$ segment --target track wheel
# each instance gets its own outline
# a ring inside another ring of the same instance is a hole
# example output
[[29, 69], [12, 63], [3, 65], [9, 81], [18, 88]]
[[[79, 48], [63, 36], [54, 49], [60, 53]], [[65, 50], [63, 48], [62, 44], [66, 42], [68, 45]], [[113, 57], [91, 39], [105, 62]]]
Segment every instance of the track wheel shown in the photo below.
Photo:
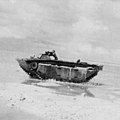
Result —
[[30, 63], [31, 68], [34, 70], [35, 70], [39, 67], [38, 66], [37, 62], [34, 62]]

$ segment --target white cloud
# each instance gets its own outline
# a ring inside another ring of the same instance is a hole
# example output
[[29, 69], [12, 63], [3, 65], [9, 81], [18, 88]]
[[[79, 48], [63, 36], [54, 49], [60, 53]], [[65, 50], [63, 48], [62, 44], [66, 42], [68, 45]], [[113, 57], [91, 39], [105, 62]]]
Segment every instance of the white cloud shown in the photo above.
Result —
[[101, 55], [108, 56], [109, 55], [109, 51], [106, 49], [102, 47], [96, 47], [94, 51], [94, 54], [99, 55], [97, 56]]
[[101, 21], [95, 20], [91, 18], [84, 17], [80, 17], [78, 20], [78, 22], [74, 23], [72, 27], [74, 28], [72, 29], [74, 34], [74, 39], [78, 40], [76, 39], [78, 39], [82, 41], [82, 39], [89, 42], [90, 41], [95, 41], [93, 39], [94, 37], [93, 36], [97, 33], [101, 31], [107, 31], [108, 29], [108, 27], [104, 25]]
[[7, 28], [9, 27], [1, 27], [0, 30], [0, 37], [2, 38], [6, 38], [4, 37], [8, 38], [11, 37], [18, 38], [22, 38], [23, 35], [19, 33], [18, 35], [18, 32], [12, 31], [14, 30]]
[[[78, 56], [82, 54], [82, 57], [88, 57], [93, 59], [96, 58], [102, 58], [108, 60], [107, 56], [111, 59], [120, 59], [118, 55], [120, 51], [114, 48], [113, 49], [113, 45], [115, 48], [118, 44], [118, 49], [120, 44], [119, 40], [120, 36], [119, 34], [120, 28], [119, 23], [120, 25], [120, 2], [115, 2], [108, 0], [107, 1], [103, 0], [61, 0], [43, 0], [0, 0], [0, 38], [7, 38], [11, 37], [15, 38], [24, 39], [24, 41], [27, 37], [33, 39], [40, 42], [44, 40], [47, 47], [45, 48], [50, 48], [54, 47], [59, 50], [61, 50], [64, 54], [64, 51], [69, 54], [73, 54], [74, 56]], [[48, 40], [48, 43], [56, 43], [52, 45], [50, 44], [46, 44]], [[110, 56], [112, 52], [113, 56]], [[57, 43], [57, 47], [55, 46]]]
[[[25, 0], [27, 1], [17, 1], [19, 0], [14, 1], [14, 4], [11, 4], [11, 1], [5, 1], [1, 0], [0, 11], [0, 29], [6, 29], [1, 32], [0, 37], [14, 37], [21, 36], [21, 38], [29, 36], [33, 35], [31, 34], [38, 30], [39, 29], [41, 22], [43, 19], [44, 15], [43, 8], [39, 6], [36, 2]], [[9, 33], [5, 31], [9, 31], [11, 33]]]
[[17, 0], [9, 0], [13, 5], [16, 1]]

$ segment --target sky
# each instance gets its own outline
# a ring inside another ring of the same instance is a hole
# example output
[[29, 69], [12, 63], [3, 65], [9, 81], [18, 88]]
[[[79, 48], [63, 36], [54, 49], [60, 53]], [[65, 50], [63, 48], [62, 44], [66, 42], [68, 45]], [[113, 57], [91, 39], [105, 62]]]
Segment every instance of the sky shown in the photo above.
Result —
[[71, 59], [75, 59], [79, 58], [87, 60], [114, 63], [119, 64], [120, 58], [120, 39], [119, 41], [120, 35], [120, 0], [0, 0], [0, 50], [5, 50], [12, 51], [31, 52], [35, 51], [35, 52], [55, 49], [60, 57]]

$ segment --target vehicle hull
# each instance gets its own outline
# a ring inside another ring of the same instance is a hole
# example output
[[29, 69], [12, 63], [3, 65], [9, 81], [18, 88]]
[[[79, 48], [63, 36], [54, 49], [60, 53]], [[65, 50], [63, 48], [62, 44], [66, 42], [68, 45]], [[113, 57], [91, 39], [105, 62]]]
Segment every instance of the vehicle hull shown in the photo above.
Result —
[[33, 78], [44, 79], [42, 80], [50, 79], [54, 79], [58, 81], [72, 82], [77, 83], [87, 82], [98, 74], [99, 70], [103, 69], [102, 68], [102, 66], [93, 65], [85, 64], [79, 63], [81, 64], [77, 64], [73, 62], [58, 61], [52, 60], [48, 60], [32, 59], [17, 59], [18, 62], [21, 68]]

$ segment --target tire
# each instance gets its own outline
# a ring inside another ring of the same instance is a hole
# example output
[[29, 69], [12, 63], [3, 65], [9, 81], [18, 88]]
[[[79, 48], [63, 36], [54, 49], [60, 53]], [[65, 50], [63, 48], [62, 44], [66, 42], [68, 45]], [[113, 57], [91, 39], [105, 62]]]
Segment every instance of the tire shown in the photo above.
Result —
[[34, 70], [35, 70], [39, 67], [38, 66], [37, 62], [34, 62], [30, 63], [31, 68]]

